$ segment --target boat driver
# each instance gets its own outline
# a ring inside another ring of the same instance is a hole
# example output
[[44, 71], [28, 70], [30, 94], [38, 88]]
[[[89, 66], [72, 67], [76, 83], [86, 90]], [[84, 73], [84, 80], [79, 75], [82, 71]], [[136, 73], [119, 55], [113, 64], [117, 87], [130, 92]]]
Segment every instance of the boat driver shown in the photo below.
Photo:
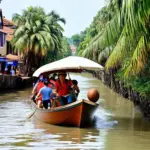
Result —
[[67, 75], [66, 72], [59, 72], [58, 75], [58, 79], [55, 84], [56, 92], [60, 102], [62, 106], [66, 104], [67, 102], [67, 104], [72, 103], [72, 97], [70, 93], [70, 87], [72, 86], [72, 82], [70, 78], [69, 80], [67, 79], [66, 78]]

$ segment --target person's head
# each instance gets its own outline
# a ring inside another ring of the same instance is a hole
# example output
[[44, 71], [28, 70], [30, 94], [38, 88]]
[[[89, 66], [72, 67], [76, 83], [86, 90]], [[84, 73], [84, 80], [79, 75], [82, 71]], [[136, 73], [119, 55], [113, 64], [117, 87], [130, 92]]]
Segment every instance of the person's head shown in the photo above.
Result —
[[66, 76], [67, 76], [66, 72], [59, 72], [58, 74], [58, 78], [61, 80], [65, 80]]
[[58, 75], [57, 77], [57, 73], [53, 73], [53, 78], [56, 79], [57, 79]]
[[55, 82], [58, 78], [58, 75], [57, 74], [54, 78]]
[[44, 80], [44, 85], [47, 86], [48, 86], [49, 82], [46, 80]]
[[42, 82], [44, 78], [43, 75], [40, 75], [39, 80], [40, 81]]
[[52, 80], [56, 81], [58, 77], [56, 73], [52, 74], [49, 76], [50, 81], [51, 80]]
[[78, 81], [76, 80], [72, 80], [72, 84], [74, 85], [78, 85]]

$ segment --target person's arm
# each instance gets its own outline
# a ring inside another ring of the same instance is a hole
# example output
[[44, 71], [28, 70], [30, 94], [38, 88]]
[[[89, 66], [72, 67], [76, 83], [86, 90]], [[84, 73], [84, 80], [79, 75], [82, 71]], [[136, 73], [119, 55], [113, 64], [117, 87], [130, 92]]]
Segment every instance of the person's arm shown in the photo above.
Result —
[[52, 92], [50, 95], [50, 100], [53, 101], [54, 99], [55, 93]]
[[55, 86], [56, 96], [58, 96], [58, 91], [59, 87], [58, 82], [57, 80], [55, 83]]
[[71, 87], [73, 86], [72, 81], [73, 80], [68, 80], [68, 86]]
[[52, 98], [55, 96], [55, 92], [54, 94], [51, 88], [50, 95], [50, 100], [52, 103], [54, 99]]
[[39, 99], [38, 98], [40, 95], [42, 91], [42, 90], [41, 88], [38, 94], [37, 94], [35, 99]]
[[77, 85], [76, 88], [77, 93], [81, 92], [80, 91], [79, 87]]
[[38, 83], [36, 83], [32, 91], [32, 94], [36, 94], [35, 93]]
[[51, 93], [50, 96], [50, 100], [53, 100], [53, 93]]

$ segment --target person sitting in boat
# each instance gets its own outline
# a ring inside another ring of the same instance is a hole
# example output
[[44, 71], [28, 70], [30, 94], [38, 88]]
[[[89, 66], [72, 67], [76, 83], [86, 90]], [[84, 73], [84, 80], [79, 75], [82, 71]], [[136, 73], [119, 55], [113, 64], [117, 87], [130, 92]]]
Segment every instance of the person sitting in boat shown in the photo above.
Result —
[[49, 82], [52, 83], [54, 85], [55, 85], [57, 74], [55, 72], [51, 77], [50, 75]]
[[47, 81], [48, 83], [48, 87], [50, 88], [54, 88], [55, 84], [54, 84], [51, 82], [50, 82], [48, 77], [45, 77], [43, 81]]
[[44, 82], [44, 87], [40, 89], [39, 93], [37, 94], [36, 99], [38, 99], [41, 94], [42, 96], [42, 101], [41, 101], [43, 105], [44, 108], [47, 109], [48, 109], [49, 103], [51, 107], [50, 95], [52, 94], [52, 89], [48, 87], [49, 82], [46, 80]]
[[72, 80], [72, 88], [71, 86], [72, 90], [72, 96], [74, 101], [76, 101], [79, 94], [80, 90], [78, 86], [78, 81], [76, 80]]
[[[43, 84], [44, 80], [43, 76], [40, 76], [39, 80], [38, 81], [35, 85], [32, 91], [32, 96], [33, 94], [32, 100], [35, 100], [35, 97], [38, 93], [39, 93], [40, 89], [44, 87], [44, 82]], [[42, 102], [42, 95], [40, 95], [38, 99], [36, 99], [36, 101], [35, 101], [38, 106], [38, 108], [39, 108], [43, 107], [41, 106]]]
[[67, 75], [66, 72], [59, 72], [58, 75], [58, 79], [55, 84], [55, 88], [56, 88], [57, 95], [59, 98], [59, 100], [62, 106], [66, 104], [66, 100], [68, 105], [70, 103], [72, 102], [72, 97], [70, 93], [70, 87], [72, 86], [72, 82], [70, 78], [69, 80], [67, 79], [66, 78]]
[[39, 84], [40, 83], [44, 81], [44, 76], [42, 75], [40, 75], [39, 79], [36, 83], [32, 84], [34, 85], [32, 92], [33, 96], [35, 94], [37, 94], [37, 87]]

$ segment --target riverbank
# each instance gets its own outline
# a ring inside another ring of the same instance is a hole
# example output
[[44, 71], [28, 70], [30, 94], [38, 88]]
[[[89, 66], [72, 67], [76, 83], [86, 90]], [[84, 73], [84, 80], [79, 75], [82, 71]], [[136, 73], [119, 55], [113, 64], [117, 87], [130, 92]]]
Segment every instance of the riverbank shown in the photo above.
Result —
[[123, 82], [121, 81], [116, 80], [115, 76], [115, 72], [114, 70], [110, 70], [108, 71], [105, 70], [101, 71], [96, 71], [92, 72], [93, 76], [99, 79], [100, 80], [106, 85], [125, 98], [131, 100], [134, 104], [134, 105], [139, 107], [141, 112], [142, 112], [143, 116], [147, 119], [150, 120], [150, 100], [147, 98], [142, 96], [141, 97], [139, 93], [135, 91], [131, 88], [129, 88], [125, 87]]
[[13, 90], [17, 90], [28, 87], [32, 86], [33, 79], [30, 77], [22, 77], [18, 76], [4, 75], [0, 75], [0, 93], [5, 92], [11, 91]]

